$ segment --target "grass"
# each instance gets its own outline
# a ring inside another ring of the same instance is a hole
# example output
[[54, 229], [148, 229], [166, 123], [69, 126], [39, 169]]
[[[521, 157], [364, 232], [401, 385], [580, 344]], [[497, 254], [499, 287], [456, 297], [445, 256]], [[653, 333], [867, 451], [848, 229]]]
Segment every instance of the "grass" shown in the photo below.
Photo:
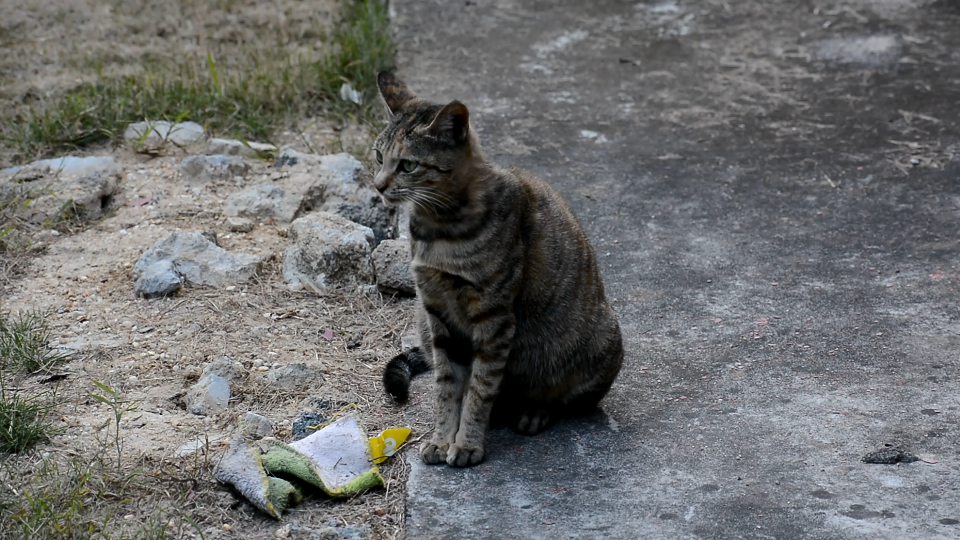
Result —
[[46, 392], [25, 396], [19, 390], [7, 387], [8, 381], [0, 374], [0, 453], [21, 453], [38, 443], [48, 441], [58, 430], [47, 420], [53, 408], [53, 392]]
[[[342, 119], [370, 120], [377, 71], [390, 68], [394, 52], [387, 26], [387, 9], [384, 0], [343, 0], [340, 12], [341, 22], [328, 31], [319, 50], [259, 49], [244, 57], [245, 64], [220, 64], [216, 58], [224, 49], [151, 62], [151, 70], [123, 77], [98, 77], [94, 82], [79, 85], [60, 94], [0, 113], [0, 161], [18, 163], [119, 139], [128, 123], [144, 120], [191, 120], [204, 125], [210, 133], [250, 140], [267, 141], [278, 130], [290, 127], [300, 118], [322, 114]], [[360, 91], [364, 104], [359, 106], [341, 99], [340, 88], [345, 83]]]
[[40, 442], [48, 441], [58, 430], [48, 419], [54, 407], [55, 391], [45, 391], [29, 394], [19, 388], [22, 377], [27, 374], [48, 369], [68, 359], [68, 355], [52, 350], [48, 346], [50, 335], [43, 315], [36, 312], [12, 316], [8, 313], [0, 312], [0, 453], [20, 453]]
[[0, 372], [26, 374], [48, 369], [67, 360], [69, 355], [52, 350], [48, 346], [51, 336], [43, 314], [39, 312], [24, 313], [14, 316], [8, 313], [0, 313]]

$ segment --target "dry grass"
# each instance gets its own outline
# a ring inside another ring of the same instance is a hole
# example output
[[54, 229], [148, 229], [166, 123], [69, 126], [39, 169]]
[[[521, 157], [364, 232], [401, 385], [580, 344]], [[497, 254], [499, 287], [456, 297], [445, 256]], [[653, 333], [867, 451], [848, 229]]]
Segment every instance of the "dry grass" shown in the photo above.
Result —
[[[6, 50], [0, 65], [0, 90], [0, 163], [16, 163], [118, 139], [127, 124], [144, 119], [194, 120], [215, 134], [269, 142], [278, 130], [295, 129], [303, 119], [321, 114], [334, 119], [371, 121], [374, 73], [391, 65], [393, 50], [387, 30], [386, 7], [380, 0], [344, 0], [339, 3], [287, 0], [266, 4], [250, 0], [221, 0], [216, 2], [139, 0], [133, 2], [105, 0], [71, 0], [63, 3], [46, 0], [30, 0], [24, 3], [6, 2], [0, 6], [0, 38]], [[344, 82], [362, 92], [364, 106], [340, 99], [339, 90]]]

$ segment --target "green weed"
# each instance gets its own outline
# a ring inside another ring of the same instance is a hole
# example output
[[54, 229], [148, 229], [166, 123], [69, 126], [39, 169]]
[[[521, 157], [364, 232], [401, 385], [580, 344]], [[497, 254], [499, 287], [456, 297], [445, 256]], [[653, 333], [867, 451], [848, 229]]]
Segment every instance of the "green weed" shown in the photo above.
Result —
[[46, 370], [69, 359], [69, 354], [54, 350], [49, 347], [51, 335], [43, 313], [35, 311], [16, 315], [0, 312], [0, 371], [11, 373], [31, 373], [42, 370]]
[[52, 392], [46, 392], [25, 396], [23, 392], [15, 388], [8, 388], [9, 382], [0, 372], [0, 453], [20, 453], [37, 443], [46, 441], [58, 431], [48, 419], [49, 413], [54, 409]]

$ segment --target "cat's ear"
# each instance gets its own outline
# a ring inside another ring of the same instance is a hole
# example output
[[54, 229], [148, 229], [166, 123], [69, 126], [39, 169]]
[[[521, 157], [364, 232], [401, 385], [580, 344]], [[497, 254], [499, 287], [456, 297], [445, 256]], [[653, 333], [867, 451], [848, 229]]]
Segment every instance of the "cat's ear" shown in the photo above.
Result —
[[469, 112], [466, 106], [462, 103], [458, 101], [453, 101], [445, 106], [435, 117], [429, 128], [430, 133], [440, 139], [456, 145], [464, 143], [468, 139], [469, 125]]
[[416, 95], [412, 92], [406, 84], [391, 72], [385, 71], [378, 73], [377, 82], [380, 95], [383, 101], [391, 115], [395, 115], [409, 102], [416, 99]]

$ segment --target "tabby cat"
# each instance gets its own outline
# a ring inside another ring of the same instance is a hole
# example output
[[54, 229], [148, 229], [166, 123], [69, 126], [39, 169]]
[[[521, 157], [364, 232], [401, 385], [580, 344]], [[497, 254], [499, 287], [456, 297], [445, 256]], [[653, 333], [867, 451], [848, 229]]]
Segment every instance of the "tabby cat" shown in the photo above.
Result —
[[510, 414], [519, 432], [536, 435], [559, 415], [592, 411], [610, 388], [621, 367], [623, 356], [622, 337], [615, 313], [607, 301], [596, 257], [569, 206], [548, 184], [522, 170], [501, 168], [486, 159], [470, 126], [468, 107], [457, 101], [441, 106], [419, 98], [391, 72], [378, 74], [378, 88], [390, 114], [388, 125], [374, 143], [376, 159], [381, 168], [375, 179], [376, 187], [390, 203], [412, 202], [409, 229], [418, 302], [417, 316], [421, 345], [390, 360], [384, 373], [385, 389], [399, 401], [406, 400], [411, 377], [434, 367], [438, 389], [434, 436], [419, 450], [423, 462], [461, 467], [475, 465], [483, 459], [485, 436], [492, 412]]

